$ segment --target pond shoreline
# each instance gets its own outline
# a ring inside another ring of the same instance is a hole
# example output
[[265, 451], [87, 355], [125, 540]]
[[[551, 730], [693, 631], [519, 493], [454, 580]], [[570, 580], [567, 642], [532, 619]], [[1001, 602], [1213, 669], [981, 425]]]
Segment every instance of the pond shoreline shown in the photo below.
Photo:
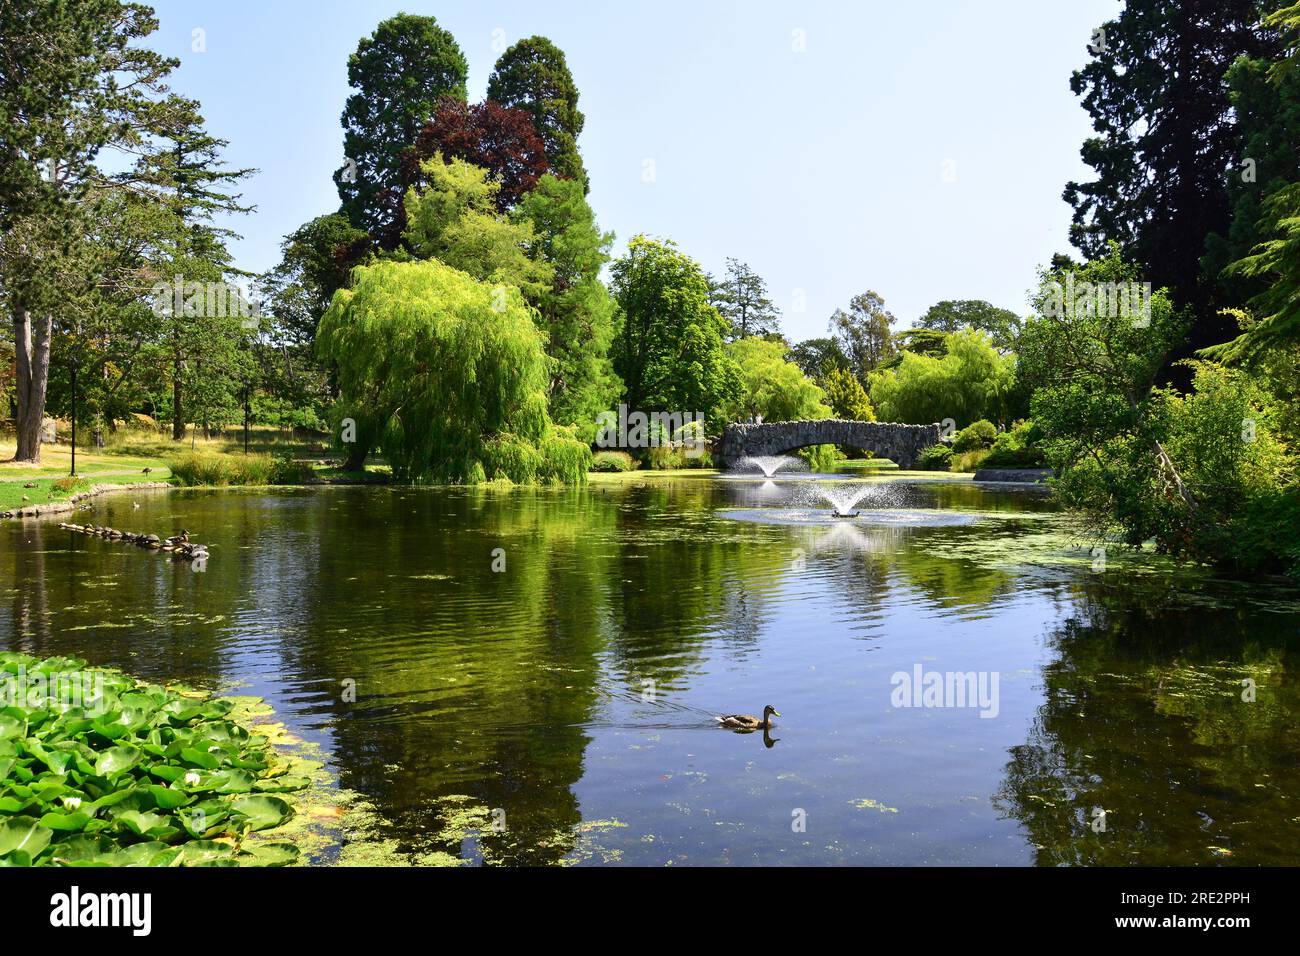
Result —
[[71, 513], [83, 501], [113, 492], [169, 489], [177, 487], [168, 482], [153, 481], [122, 484], [112, 484], [94, 485], [85, 491], [76, 493], [63, 501], [45, 503], [13, 509], [0, 513], [0, 519], [12, 519], [38, 517]]

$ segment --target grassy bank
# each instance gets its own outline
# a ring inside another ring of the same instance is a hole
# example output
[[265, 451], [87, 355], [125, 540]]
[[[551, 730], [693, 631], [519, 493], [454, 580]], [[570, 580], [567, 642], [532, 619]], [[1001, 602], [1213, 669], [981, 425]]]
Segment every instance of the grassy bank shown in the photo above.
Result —
[[59, 502], [97, 486], [152, 481], [168, 481], [178, 485], [207, 486], [302, 484], [318, 481], [381, 481], [387, 478], [387, 468], [380, 463], [360, 472], [344, 472], [336, 458], [317, 441], [295, 438], [277, 429], [257, 427], [250, 430], [249, 454], [245, 454], [241, 433], [206, 439], [195, 436], [178, 443], [153, 431], [125, 430], [111, 437], [105, 448], [78, 447], [76, 454], [77, 477], [69, 479], [73, 451], [67, 443], [42, 445], [42, 461], [37, 465], [12, 463], [15, 446], [12, 438], [0, 439], [0, 511]]

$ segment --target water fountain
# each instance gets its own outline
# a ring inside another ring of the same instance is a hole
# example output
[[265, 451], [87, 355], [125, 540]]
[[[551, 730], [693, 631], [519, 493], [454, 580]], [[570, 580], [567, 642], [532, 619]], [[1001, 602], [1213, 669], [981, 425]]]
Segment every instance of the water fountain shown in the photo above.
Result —
[[752, 456], [743, 458], [739, 464], [743, 467], [747, 466], [756, 467], [761, 470], [766, 478], [771, 479], [781, 468], [788, 468], [795, 464], [800, 464], [802, 460], [796, 457], [781, 455], [764, 455], [762, 456]]
[[854, 518], [860, 513], [852, 510], [862, 498], [877, 487], [870, 484], [851, 484], [836, 482], [813, 485], [818, 494], [832, 506], [834, 518]]

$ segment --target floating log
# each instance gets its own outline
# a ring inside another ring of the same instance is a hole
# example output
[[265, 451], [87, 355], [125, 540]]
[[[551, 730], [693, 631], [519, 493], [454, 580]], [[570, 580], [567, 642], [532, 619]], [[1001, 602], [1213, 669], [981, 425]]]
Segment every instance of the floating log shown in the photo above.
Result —
[[174, 538], [164, 540], [155, 534], [145, 534], [92, 525], [79, 525], [72, 523], [59, 523], [58, 528], [72, 532], [132, 544], [145, 549], [170, 553], [176, 558], [193, 561], [205, 560], [208, 556], [208, 548], [204, 545]]

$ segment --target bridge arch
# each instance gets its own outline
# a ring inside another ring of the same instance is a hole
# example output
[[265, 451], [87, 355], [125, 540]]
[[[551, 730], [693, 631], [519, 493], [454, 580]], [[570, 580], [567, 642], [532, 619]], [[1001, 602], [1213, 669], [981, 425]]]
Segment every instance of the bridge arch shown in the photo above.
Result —
[[901, 469], [915, 468], [921, 451], [939, 443], [941, 431], [940, 424], [922, 425], [823, 419], [755, 424], [728, 424], [713, 451], [714, 463], [721, 468], [731, 467], [745, 457], [787, 454], [811, 445], [833, 444], [857, 448], [894, 461]]

